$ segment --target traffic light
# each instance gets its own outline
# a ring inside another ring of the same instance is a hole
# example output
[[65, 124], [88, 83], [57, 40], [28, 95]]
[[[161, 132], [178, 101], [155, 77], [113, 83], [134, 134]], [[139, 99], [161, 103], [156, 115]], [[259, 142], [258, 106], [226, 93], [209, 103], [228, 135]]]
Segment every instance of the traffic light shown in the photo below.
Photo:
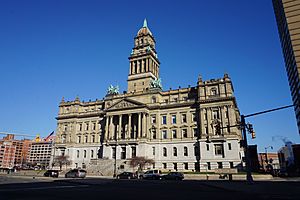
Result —
[[256, 138], [256, 134], [255, 131], [252, 131], [251, 134], [251, 138], [254, 139]]
[[248, 130], [251, 135], [251, 138], [254, 139], [256, 138], [256, 134], [253, 128], [253, 125], [249, 123], [248, 124]]

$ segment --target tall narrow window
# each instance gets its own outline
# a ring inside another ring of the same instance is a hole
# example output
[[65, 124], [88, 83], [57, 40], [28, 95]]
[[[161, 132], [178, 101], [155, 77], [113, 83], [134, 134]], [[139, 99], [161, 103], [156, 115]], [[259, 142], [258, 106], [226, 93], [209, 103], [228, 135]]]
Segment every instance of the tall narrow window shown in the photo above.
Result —
[[121, 159], [126, 159], [126, 147], [122, 147], [121, 150]]
[[167, 130], [163, 130], [162, 133], [162, 137], [163, 139], [167, 139]]
[[228, 143], [228, 150], [231, 150], [232, 149], [231, 144], [232, 143]]
[[88, 136], [85, 136], [85, 143], [88, 143]]
[[182, 114], [182, 123], [186, 123], [187, 121], [186, 114]]
[[85, 149], [84, 152], [84, 158], [86, 158], [87, 154], [85, 153], [87, 153]]
[[209, 144], [206, 144], [206, 150], [209, 151]]
[[89, 123], [87, 121], [86, 126], [86, 130], [89, 130]]
[[136, 156], [136, 147], [132, 147], [132, 158], [135, 158]]
[[94, 121], [93, 126], [93, 130], [96, 130], [96, 123]]
[[112, 147], [112, 158], [115, 159], [116, 157], [116, 147]]
[[82, 131], [82, 124], [79, 124], [79, 131]]
[[92, 135], [92, 143], [95, 143], [95, 135]]
[[173, 163], [174, 169], [176, 172], [177, 170], [177, 163]]
[[163, 156], [166, 157], [167, 157], [167, 148], [165, 146], [163, 149]]
[[162, 124], [165, 124], [163, 125], [167, 124], [167, 116], [162, 116]]
[[78, 136], [77, 142], [80, 143], [81, 143], [81, 136]]
[[207, 162], [207, 169], [210, 170], [211, 170], [211, 163], [209, 162]]
[[155, 147], [152, 147], [152, 154], [154, 157], [155, 153]]
[[213, 119], [219, 119], [219, 111], [218, 110], [214, 110], [213, 113]]
[[173, 147], [173, 156], [175, 156], [176, 158], [177, 154], [177, 148], [175, 147]]
[[151, 119], [152, 124], [155, 124], [156, 122], [156, 116], [152, 116]]
[[188, 170], [188, 163], [184, 163], [184, 169], [187, 170]]
[[187, 129], [182, 129], [182, 136], [183, 138], [187, 138]]
[[163, 169], [167, 169], [167, 163], [162, 163], [163, 165]]
[[78, 149], [77, 152], [77, 158], [79, 158], [80, 153]]
[[176, 124], [176, 115], [172, 115], [172, 124]]
[[192, 121], [195, 122], [197, 121], [197, 118], [196, 113], [192, 113]]
[[184, 156], [188, 156], [188, 148], [186, 147], [184, 147]]
[[177, 131], [176, 130], [172, 130], [172, 134], [173, 138], [177, 138]]
[[94, 156], [94, 150], [91, 150], [91, 158], [95, 157]]

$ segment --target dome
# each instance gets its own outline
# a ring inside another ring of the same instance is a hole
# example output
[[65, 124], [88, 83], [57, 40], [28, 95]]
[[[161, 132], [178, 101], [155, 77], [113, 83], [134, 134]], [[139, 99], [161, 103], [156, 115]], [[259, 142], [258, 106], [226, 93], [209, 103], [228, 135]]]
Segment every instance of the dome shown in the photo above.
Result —
[[147, 25], [147, 21], [148, 20], [144, 19], [144, 23], [142, 28], [138, 31], [137, 36], [140, 36], [150, 34], [152, 37], [152, 34]]

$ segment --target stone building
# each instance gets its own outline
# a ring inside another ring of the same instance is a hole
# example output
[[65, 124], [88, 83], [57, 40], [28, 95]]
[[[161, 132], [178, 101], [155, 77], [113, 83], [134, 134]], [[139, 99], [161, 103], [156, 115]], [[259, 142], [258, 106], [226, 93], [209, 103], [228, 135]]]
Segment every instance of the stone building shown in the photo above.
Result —
[[102, 164], [112, 169], [115, 157], [119, 169], [128, 167], [125, 160], [137, 156], [142, 156], [155, 160], [154, 165], [147, 167], [169, 170], [191, 171], [210, 170], [217, 168], [231, 168], [240, 166], [243, 154], [240, 144], [241, 132], [237, 126], [240, 116], [235, 97], [232, 83], [230, 77], [226, 74], [221, 78], [204, 81], [200, 76], [193, 87], [163, 91], [159, 77], [160, 65], [155, 46], [156, 40], [144, 20], [144, 25], [138, 32], [134, 39], [134, 46], [129, 57], [128, 91], [120, 94], [117, 87], [110, 86], [106, 96], [101, 100], [85, 102], [77, 98], [73, 101], [65, 101], [64, 99], [60, 102], [57, 120], [57, 135], [55, 147], [55, 155], [68, 155], [72, 161], [72, 167], [84, 167], [98, 164], [99, 170], [103, 172]]

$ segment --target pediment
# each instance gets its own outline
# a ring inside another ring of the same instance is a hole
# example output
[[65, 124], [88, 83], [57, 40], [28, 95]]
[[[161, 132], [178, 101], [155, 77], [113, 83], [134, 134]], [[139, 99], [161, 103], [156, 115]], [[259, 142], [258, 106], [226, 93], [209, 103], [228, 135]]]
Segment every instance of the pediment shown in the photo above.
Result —
[[113, 110], [124, 109], [139, 108], [144, 106], [144, 104], [130, 99], [123, 99], [117, 102], [107, 109], [108, 110]]

